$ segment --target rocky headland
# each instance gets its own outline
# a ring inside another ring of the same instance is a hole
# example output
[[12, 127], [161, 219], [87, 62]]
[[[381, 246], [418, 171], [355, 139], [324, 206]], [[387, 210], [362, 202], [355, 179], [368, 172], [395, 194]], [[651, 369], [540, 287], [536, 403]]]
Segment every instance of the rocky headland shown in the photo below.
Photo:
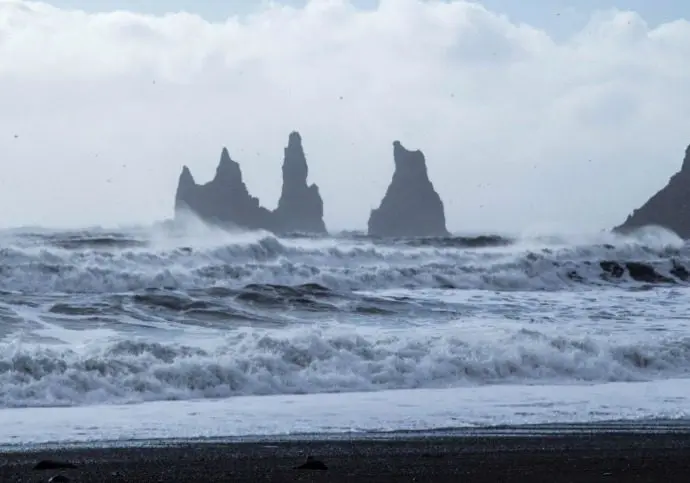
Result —
[[680, 171], [672, 176], [666, 186], [656, 193], [644, 204], [627, 217], [624, 223], [614, 228], [614, 232], [627, 233], [646, 226], [659, 226], [671, 230], [684, 239], [690, 239], [690, 145], [685, 150], [685, 156]]

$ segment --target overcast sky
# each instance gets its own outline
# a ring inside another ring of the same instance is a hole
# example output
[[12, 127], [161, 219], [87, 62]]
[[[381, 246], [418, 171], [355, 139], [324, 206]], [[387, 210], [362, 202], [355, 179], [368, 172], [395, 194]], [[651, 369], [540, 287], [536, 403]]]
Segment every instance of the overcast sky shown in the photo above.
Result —
[[223, 145], [241, 165], [250, 191], [273, 209], [279, 195], [283, 148], [292, 129], [301, 131], [313, 181], [321, 187], [329, 229], [365, 229], [370, 209], [378, 205], [392, 174], [392, 140], [399, 139], [407, 148], [424, 150], [432, 180], [445, 202], [449, 228], [454, 231], [597, 230], [617, 224], [658, 189], [679, 169], [690, 134], [690, 21], [690, 1], [488, 0], [480, 3], [409, 0], [323, 0], [284, 2], [185, 0], [58, 0], [48, 3], [0, 0], [0, 226], [147, 223], [171, 216], [176, 183], [183, 164], [188, 164], [199, 183], [212, 177]]

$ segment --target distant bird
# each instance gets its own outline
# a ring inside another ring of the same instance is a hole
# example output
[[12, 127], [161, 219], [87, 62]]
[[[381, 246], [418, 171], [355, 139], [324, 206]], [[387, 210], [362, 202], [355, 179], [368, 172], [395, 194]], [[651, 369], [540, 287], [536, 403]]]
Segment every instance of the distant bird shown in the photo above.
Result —
[[298, 466], [294, 467], [294, 469], [305, 470], [327, 470], [327, 467], [322, 461], [314, 459], [313, 456], [308, 456], [305, 462]]

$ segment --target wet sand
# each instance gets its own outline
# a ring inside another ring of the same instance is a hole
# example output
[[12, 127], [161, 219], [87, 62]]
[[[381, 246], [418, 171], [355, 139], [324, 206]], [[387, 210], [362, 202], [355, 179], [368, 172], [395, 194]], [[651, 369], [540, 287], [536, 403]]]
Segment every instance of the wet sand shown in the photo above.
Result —
[[[581, 431], [575, 434], [518, 436], [485, 435], [452, 437], [448, 436], [383, 440], [291, 441], [274, 442], [220, 443], [197, 442], [144, 447], [48, 449], [0, 453], [0, 482], [39, 482], [61, 473], [74, 482], [349, 482], [522, 482], [687, 482], [690, 477], [690, 432], [638, 433], [617, 434]], [[34, 470], [34, 464], [43, 459], [67, 461], [76, 465], [77, 469], [57, 470]], [[328, 465], [328, 470], [299, 470], [293, 468], [304, 462], [308, 454]]]

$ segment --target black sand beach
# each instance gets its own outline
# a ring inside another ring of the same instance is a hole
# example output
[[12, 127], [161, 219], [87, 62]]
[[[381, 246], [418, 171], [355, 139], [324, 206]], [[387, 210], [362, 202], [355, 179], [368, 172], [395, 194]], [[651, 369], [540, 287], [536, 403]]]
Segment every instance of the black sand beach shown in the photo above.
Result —
[[[28, 452], [5, 452], [0, 455], [0, 482], [30, 482], [47, 481], [54, 475], [63, 474], [74, 482], [395, 482], [589, 482], [597, 481], [623, 482], [687, 482], [690, 474], [690, 432], [644, 433], [609, 433], [581, 431], [562, 435], [503, 436], [497, 435], [415, 438], [384, 440], [293, 441], [251, 443], [189, 443], [161, 446], [106, 448], [39, 449]], [[57, 470], [33, 470], [37, 462], [44, 459], [67, 461], [76, 465], [77, 469]], [[304, 462], [308, 454], [328, 465], [328, 470], [301, 470], [293, 468]]]

